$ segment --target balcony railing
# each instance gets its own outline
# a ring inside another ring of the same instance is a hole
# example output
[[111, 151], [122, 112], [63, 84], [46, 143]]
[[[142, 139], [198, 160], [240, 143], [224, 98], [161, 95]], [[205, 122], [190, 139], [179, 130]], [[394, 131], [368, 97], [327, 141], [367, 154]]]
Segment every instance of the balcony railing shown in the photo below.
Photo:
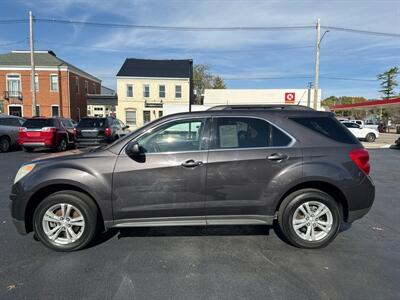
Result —
[[18, 91], [5, 91], [4, 94], [4, 99], [8, 100], [13, 99], [15, 99], [22, 100], [23, 98], [22, 92]]

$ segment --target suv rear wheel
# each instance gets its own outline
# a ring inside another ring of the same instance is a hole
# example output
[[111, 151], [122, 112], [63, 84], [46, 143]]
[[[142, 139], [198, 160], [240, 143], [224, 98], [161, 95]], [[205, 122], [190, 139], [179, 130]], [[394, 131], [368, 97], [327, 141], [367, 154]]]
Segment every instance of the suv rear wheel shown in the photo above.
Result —
[[8, 136], [4, 136], [0, 138], [0, 152], [8, 152], [10, 148], [11, 145], [10, 140]]
[[86, 195], [82, 193], [74, 191], [63, 191], [52, 194], [43, 200], [38, 206], [35, 211], [33, 219], [34, 230], [39, 240], [46, 246], [54, 250], [61, 251], [72, 251], [80, 249], [86, 246], [91, 241], [95, 234], [97, 221], [97, 211], [90, 205], [91, 199]]
[[368, 133], [366, 137], [366, 140], [369, 142], [374, 142], [376, 138], [375, 134], [371, 133]]
[[62, 152], [67, 150], [67, 141], [65, 137], [62, 137], [60, 140], [59, 145], [58, 143], [57, 150], [58, 152]]
[[284, 199], [280, 207], [278, 214], [278, 221], [280, 231], [288, 242], [297, 247], [304, 248], [319, 248], [327, 246], [336, 236], [339, 230], [341, 223], [341, 217], [340, 208], [338, 204], [331, 196], [324, 192], [316, 189], [302, 189], [291, 194]]

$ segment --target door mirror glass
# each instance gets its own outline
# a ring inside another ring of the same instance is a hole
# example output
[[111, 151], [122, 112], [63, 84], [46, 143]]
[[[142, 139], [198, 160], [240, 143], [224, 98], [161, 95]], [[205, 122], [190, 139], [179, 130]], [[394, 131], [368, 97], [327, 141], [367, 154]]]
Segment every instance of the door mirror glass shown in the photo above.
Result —
[[126, 154], [131, 157], [136, 157], [142, 154], [139, 144], [136, 142], [130, 142], [127, 146], [125, 152], [126, 150]]

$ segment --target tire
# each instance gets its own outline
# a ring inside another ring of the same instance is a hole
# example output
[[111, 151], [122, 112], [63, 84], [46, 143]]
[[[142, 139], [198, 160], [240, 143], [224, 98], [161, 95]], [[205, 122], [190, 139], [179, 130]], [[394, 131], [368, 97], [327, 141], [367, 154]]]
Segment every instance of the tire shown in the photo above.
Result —
[[64, 137], [62, 137], [58, 145], [57, 146], [56, 150], [59, 152], [62, 152], [67, 150], [68, 143], [67, 142], [66, 138]]
[[[93, 238], [96, 232], [97, 220], [97, 209], [91, 198], [82, 193], [74, 191], [61, 191], [50, 195], [41, 202], [35, 210], [33, 218], [33, 225], [35, 233], [40, 241], [47, 247], [53, 250], [66, 252], [75, 251], [83, 248], [88, 245]], [[51, 222], [44, 218], [45, 214], [50, 211], [54, 213], [52, 215], [55, 221]], [[50, 238], [53, 229], [57, 235], [53, 235], [53, 239]], [[61, 204], [64, 208], [64, 214], [62, 213]], [[70, 208], [69, 213], [67, 216], [68, 208], [68, 204]], [[72, 229], [74, 236], [70, 233]]]
[[[342, 220], [341, 211], [341, 207], [331, 196], [324, 192], [317, 189], [302, 189], [291, 194], [286, 197], [281, 204], [278, 213], [278, 224], [280, 233], [286, 241], [295, 246], [300, 248], [313, 249], [325, 247], [334, 240], [339, 231]], [[317, 209], [321, 209], [325, 210], [326, 207], [329, 211], [317, 218], [313, 213]], [[306, 210], [307, 202], [311, 212], [308, 216], [303, 214], [301, 209]], [[301, 227], [295, 230], [294, 223]], [[321, 227], [323, 223], [328, 225]], [[303, 215], [303, 219], [298, 217]], [[321, 228], [325, 228], [326, 232]]]
[[23, 151], [28, 152], [33, 152], [34, 149], [30, 147], [22, 146]]
[[374, 142], [376, 138], [375, 134], [371, 133], [368, 133], [366, 137], [366, 140], [369, 142]]
[[11, 146], [11, 142], [9, 137], [8, 136], [4, 136], [0, 138], [0, 152], [8, 152], [10, 150]]

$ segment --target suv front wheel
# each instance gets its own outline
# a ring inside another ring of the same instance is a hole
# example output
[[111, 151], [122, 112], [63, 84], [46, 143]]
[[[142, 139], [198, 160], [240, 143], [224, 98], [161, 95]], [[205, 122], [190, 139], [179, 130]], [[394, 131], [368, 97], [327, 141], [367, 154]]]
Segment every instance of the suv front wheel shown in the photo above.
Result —
[[34, 230], [39, 240], [46, 246], [54, 250], [61, 251], [72, 251], [80, 249], [86, 246], [91, 241], [94, 236], [96, 231], [97, 215], [97, 211], [89, 204], [91, 200], [88, 196], [82, 193], [74, 191], [62, 191], [50, 195], [39, 204], [35, 211], [33, 219]]
[[341, 223], [341, 217], [340, 208], [338, 204], [331, 196], [324, 192], [316, 189], [303, 189], [290, 194], [285, 198], [280, 206], [278, 214], [278, 220], [280, 232], [287, 241], [293, 245], [302, 248], [319, 248], [327, 246], [336, 236], [339, 230]]

